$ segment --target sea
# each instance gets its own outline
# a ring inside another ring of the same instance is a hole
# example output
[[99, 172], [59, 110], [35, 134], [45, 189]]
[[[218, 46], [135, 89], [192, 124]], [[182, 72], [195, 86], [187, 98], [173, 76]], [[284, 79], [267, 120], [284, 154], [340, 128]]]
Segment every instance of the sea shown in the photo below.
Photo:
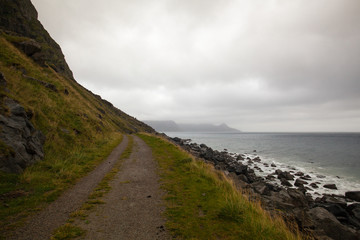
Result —
[[[295, 172], [301, 171], [312, 176], [312, 181], [320, 185], [329, 184], [336, 184], [338, 190], [332, 190], [324, 188], [315, 189], [310, 192], [313, 196], [324, 194], [338, 194], [342, 195], [347, 191], [360, 191], [360, 133], [248, 133], [244, 132], [240, 133], [209, 133], [187, 132], [166, 132], [165, 134], [171, 137], [178, 137], [184, 139], [191, 139], [191, 142], [198, 143], [203, 143], [215, 150], [223, 151], [225, 149], [230, 153], [243, 154], [251, 158], [258, 156], [261, 158], [261, 164], [258, 164], [262, 171], [254, 171], [261, 176], [265, 176], [272, 173], [277, 169]], [[269, 164], [275, 164], [277, 167], [263, 166]]]

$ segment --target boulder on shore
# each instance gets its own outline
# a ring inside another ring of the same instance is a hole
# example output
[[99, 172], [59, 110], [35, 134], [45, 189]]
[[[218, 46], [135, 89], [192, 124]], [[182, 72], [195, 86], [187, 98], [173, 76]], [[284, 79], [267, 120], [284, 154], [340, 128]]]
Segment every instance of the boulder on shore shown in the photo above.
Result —
[[335, 184], [326, 184], [322, 187], [330, 189], [337, 190], [337, 188]]
[[313, 221], [315, 228], [315, 232], [317, 236], [330, 237], [331, 239], [340, 240], [344, 239], [351, 240], [358, 240], [360, 237], [359, 233], [352, 229], [346, 227], [339, 222], [334, 215], [324, 208], [320, 207], [316, 207], [309, 210], [308, 213], [311, 217]]
[[345, 197], [355, 201], [359, 201], [360, 203], [360, 191], [347, 191], [349, 192], [345, 192]]
[[302, 186], [308, 184], [307, 182], [298, 178], [298, 180], [297, 178], [294, 184], [296, 186]]
[[292, 187], [292, 185], [287, 179], [283, 178], [281, 178], [280, 181], [281, 181], [281, 185], [285, 186]]
[[290, 172], [286, 171], [277, 171], [278, 173], [278, 179], [294, 180], [294, 177]]

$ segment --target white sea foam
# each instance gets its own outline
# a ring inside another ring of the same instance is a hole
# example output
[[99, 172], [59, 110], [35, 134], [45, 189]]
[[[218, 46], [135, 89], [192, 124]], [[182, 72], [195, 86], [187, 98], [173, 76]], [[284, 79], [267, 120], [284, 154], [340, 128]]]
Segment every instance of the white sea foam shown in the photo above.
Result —
[[[254, 169], [256, 175], [264, 177], [272, 173], [277, 169], [284, 171], [293, 171], [293, 173], [300, 171], [311, 176], [311, 180], [307, 181], [310, 189], [308, 192], [315, 198], [325, 194], [335, 194], [342, 195], [347, 191], [360, 191], [360, 152], [359, 148], [360, 138], [360, 134], [351, 133], [347, 134], [341, 133], [242, 133], [238, 134], [186, 133], [174, 133], [170, 135], [182, 138], [192, 139], [192, 142], [203, 143], [215, 150], [221, 151], [225, 148], [232, 152], [244, 153], [251, 158], [258, 156], [262, 159], [260, 163], [253, 162], [262, 170]], [[337, 190], [322, 188], [326, 184], [336, 184]], [[313, 189], [309, 184], [314, 182], [318, 182], [319, 189]], [[280, 182], [275, 174], [275, 180], [280, 186]], [[276, 167], [271, 167], [271, 163], [275, 163]], [[264, 166], [264, 162], [268, 164], [268, 167]], [[255, 148], [258, 152], [252, 152]], [[322, 175], [326, 178], [317, 177]], [[293, 184], [295, 181], [289, 181]], [[243, 163], [247, 163], [246, 159]]]
[[[271, 158], [265, 158], [254, 153], [248, 154], [249, 153], [242, 154], [245, 158], [245, 160], [238, 161], [246, 165], [247, 165], [254, 170], [257, 176], [265, 177], [270, 174], [274, 174], [275, 170], [279, 169], [282, 171], [290, 171], [294, 176], [294, 180], [288, 180], [294, 186], [295, 180], [300, 177], [293, 174], [300, 172], [311, 177], [311, 180], [304, 180], [310, 184], [304, 185], [309, 188], [307, 192], [311, 194], [314, 199], [320, 197], [324, 194], [328, 194], [343, 195], [348, 191], [358, 191], [360, 188], [360, 183], [357, 183], [350, 179], [342, 178], [328, 174], [324, 176], [324, 173], [311, 169], [305, 167], [293, 166], [288, 163], [283, 163]], [[337, 190], [330, 189], [322, 187], [326, 184], [336, 184]], [[275, 174], [275, 180], [267, 180], [267, 181], [275, 184], [281, 186], [280, 181]], [[253, 159], [260, 156], [261, 162], [254, 162]], [[309, 185], [312, 183], [316, 183], [319, 188], [314, 188]], [[249, 163], [246, 158], [250, 158], [253, 163]], [[258, 166], [261, 170], [255, 168], [253, 167]], [[275, 163], [276, 167], [270, 166]]]

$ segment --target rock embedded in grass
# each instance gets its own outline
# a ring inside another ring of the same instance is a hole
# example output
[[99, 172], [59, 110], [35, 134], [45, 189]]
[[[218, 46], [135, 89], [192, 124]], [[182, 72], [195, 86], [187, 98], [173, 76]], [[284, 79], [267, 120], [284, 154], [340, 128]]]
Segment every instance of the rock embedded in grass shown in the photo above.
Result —
[[36, 41], [32, 39], [31, 39], [20, 42], [13, 42], [14, 45], [19, 49], [25, 53], [26, 55], [31, 57], [32, 56], [36, 53], [40, 52], [42, 49], [40, 44]]
[[9, 115], [7, 116], [0, 114], [0, 140], [13, 151], [12, 153], [4, 158], [0, 158], [0, 170], [13, 173], [21, 173], [26, 167], [31, 165], [40, 160], [44, 157], [43, 145], [45, 142], [45, 137], [42, 132], [36, 129], [30, 121], [24, 108], [24, 107], [12, 99], [6, 97], [4, 100], [5, 105], [9, 110]]

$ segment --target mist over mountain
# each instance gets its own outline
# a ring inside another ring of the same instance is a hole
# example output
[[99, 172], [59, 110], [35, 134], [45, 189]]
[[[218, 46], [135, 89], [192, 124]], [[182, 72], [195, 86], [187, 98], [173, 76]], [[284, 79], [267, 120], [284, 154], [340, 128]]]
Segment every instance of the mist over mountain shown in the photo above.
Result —
[[223, 123], [219, 125], [201, 123], [193, 124], [176, 123], [175, 121], [171, 120], [159, 121], [161, 120], [155, 120], [151, 121], [149, 120], [144, 122], [154, 128], [156, 131], [161, 132], [241, 132], [240, 130], [233, 128], [229, 127], [227, 124]]

